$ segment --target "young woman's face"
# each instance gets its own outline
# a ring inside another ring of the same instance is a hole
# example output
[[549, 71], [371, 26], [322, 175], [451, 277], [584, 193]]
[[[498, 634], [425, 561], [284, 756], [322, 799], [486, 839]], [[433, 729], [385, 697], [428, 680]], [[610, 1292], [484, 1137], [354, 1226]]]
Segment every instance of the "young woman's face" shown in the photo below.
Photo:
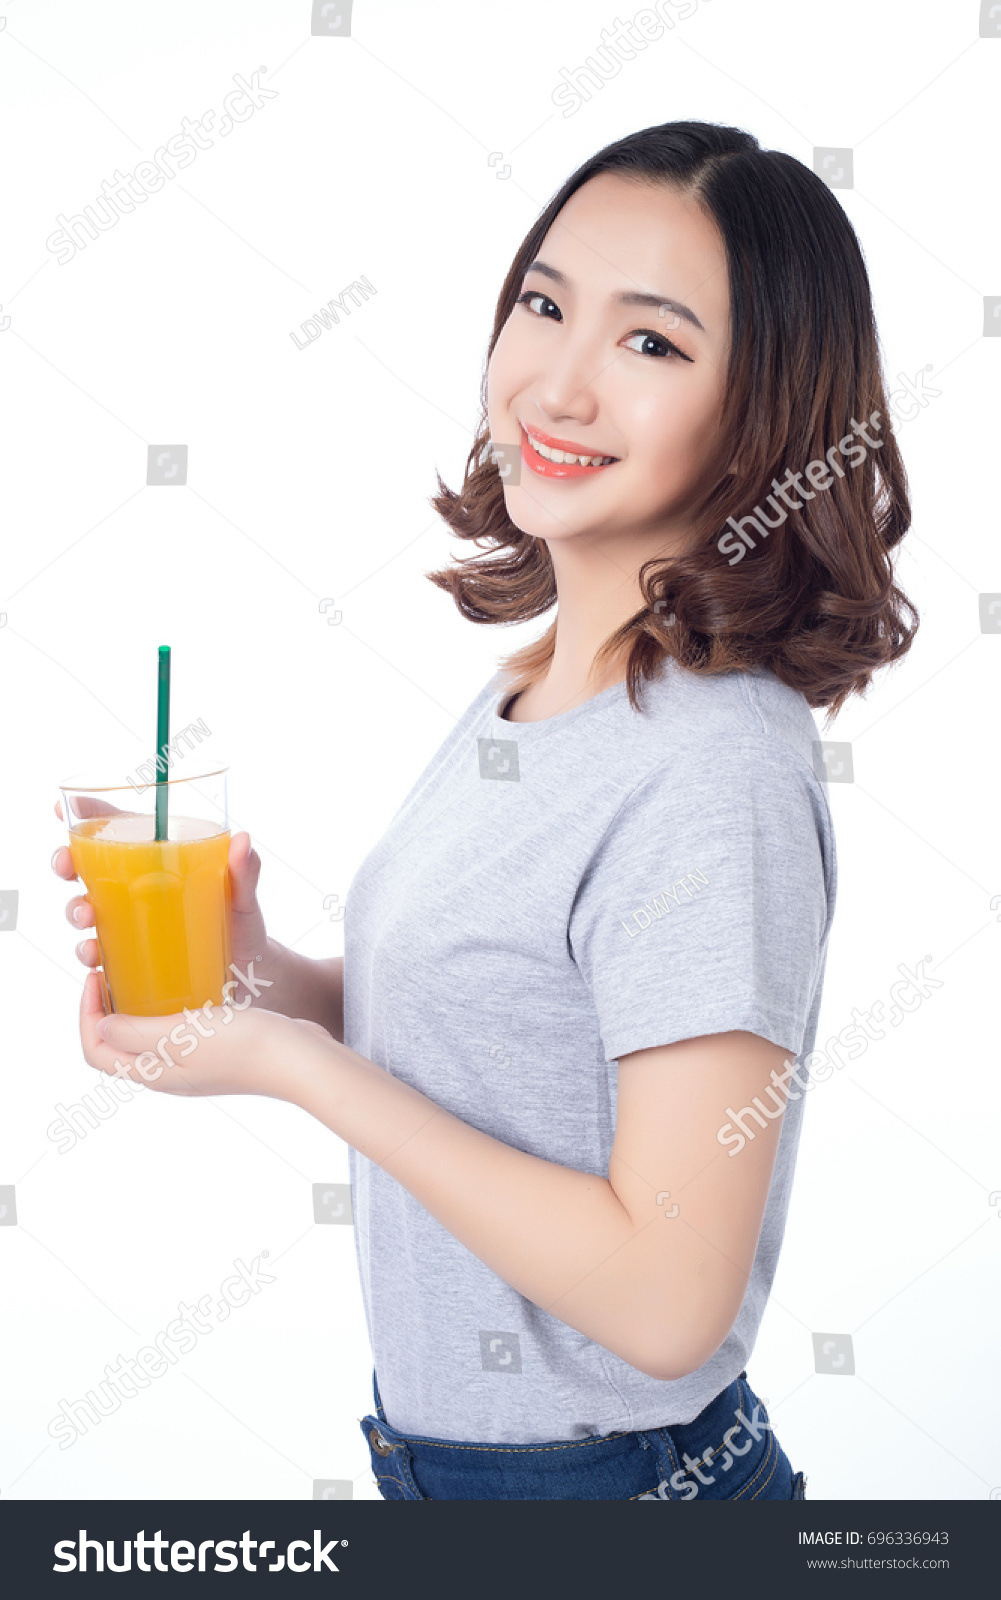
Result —
[[[725, 249], [715, 226], [697, 203], [669, 187], [603, 174], [589, 181], [571, 197], [550, 229], [524, 279], [520, 296], [496, 343], [488, 368], [488, 418], [492, 442], [520, 449], [520, 482], [504, 482], [507, 512], [518, 529], [549, 541], [628, 536], [651, 549], [670, 544], [686, 527], [685, 516], [717, 438], [729, 343], [729, 300]], [[591, 457], [590, 465], [552, 459], [561, 455]]]

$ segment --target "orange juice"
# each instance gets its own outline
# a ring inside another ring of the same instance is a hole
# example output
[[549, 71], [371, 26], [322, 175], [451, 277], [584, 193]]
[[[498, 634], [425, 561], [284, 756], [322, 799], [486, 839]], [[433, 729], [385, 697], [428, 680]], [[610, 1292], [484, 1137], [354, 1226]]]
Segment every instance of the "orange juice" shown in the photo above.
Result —
[[170, 815], [167, 840], [155, 841], [153, 816], [120, 813], [79, 820], [70, 830], [69, 845], [76, 870], [93, 905], [102, 963], [115, 1011], [147, 1016], [179, 1013], [183, 1008], [201, 1008], [208, 1000], [221, 1005], [232, 958], [231, 903], [228, 864], [230, 833], [211, 823]]

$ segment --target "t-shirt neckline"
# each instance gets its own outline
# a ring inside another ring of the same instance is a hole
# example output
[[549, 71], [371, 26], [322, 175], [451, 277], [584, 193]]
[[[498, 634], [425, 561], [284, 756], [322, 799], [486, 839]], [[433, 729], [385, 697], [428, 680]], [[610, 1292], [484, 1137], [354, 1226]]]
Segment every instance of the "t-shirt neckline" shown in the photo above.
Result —
[[627, 693], [627, 681], [623, 679], [563, 712], [557, 713], [549, 717], [525, 722], [512, 722], [501, 717], [500, 710], [512, 697], [512, 690], [509, 684], [501, 689], [494, 688], [491, 701], [492, 720], [495, 736], [514, 737], [521, 741], [545, 737], [546, 733], [560, 731], [599, 709], [613, 704]]

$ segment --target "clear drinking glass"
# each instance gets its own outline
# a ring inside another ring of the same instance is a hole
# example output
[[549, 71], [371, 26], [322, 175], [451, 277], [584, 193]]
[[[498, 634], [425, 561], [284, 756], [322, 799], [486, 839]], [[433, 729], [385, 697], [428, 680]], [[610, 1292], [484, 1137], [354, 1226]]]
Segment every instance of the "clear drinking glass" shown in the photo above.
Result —
[[232, 919], [228, 856], [230, 836], [227, 799], [227, 767], [167, 779], [167, 838], [155, 840], [156, 782], [68, 780], [60, 786], [73, 863], [95, 912], [96, 934], [112, 1010], [149, 1017], [200, 1008], [208, 1001], [221, 1005], [232, 958]]

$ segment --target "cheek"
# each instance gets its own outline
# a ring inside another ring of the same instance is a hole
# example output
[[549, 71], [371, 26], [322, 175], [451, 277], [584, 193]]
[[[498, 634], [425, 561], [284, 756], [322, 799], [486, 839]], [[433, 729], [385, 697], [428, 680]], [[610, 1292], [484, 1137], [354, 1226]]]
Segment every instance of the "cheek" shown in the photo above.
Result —
[[487, 386], [487, 421], [489, 433], [492, 439], [503, 441], [506, 435], [511, 429], [506, 420], [508, 415], [507, 397], [499, 368], [492, 361], [488, 369]]
[[488, 408], [491, 413], [499, 412], [509, 404], [521, 386], [519, 374], [524, 362], [519, 356], [519, 341], [509, 321], [502, 331], [489, 361], [487, 373], [487, 392]]
[[638, 397], [631, 407], [624, 429], [625, 436], [631, 440], [630, 457], [653, 485], [678, 486], [701, 463], [710, 443], [714, 420], [718, 413], [719, 400], [714, 388], [712, 393], [688, 385], [654, 396]]

